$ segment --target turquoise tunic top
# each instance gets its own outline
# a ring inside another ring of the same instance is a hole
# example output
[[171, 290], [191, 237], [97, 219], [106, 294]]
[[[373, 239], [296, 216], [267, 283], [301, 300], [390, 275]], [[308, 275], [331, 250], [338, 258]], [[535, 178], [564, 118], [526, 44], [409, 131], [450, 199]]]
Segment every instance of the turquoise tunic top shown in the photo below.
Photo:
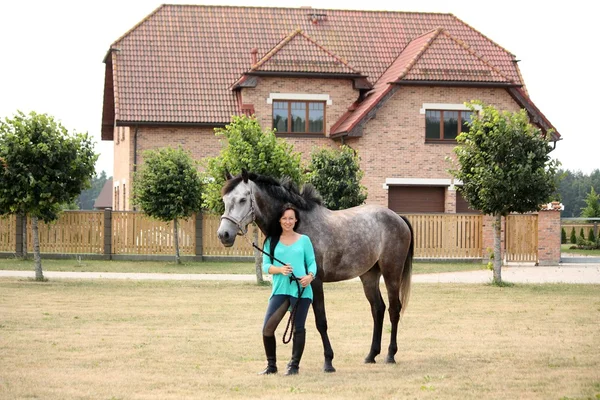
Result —
[[[280, 242], [276, 246], [274, 252], [275, 257], [293, 267], [293, 273], [297, 278], [301, 278], [311, 272], [316, 276], [317, 272], [314, 249], [311, 240], [307, 235], [302, 235], [297, 241], [288, 246]], [[274, 295], [287, 295], [298, 298], [298, 285], [295, 281], [290, 281], [290, 275], [274, 274], [272, 277], [272, 290], [271, 297]], [[279, 266], [283, 266], [274, 259], [272, 263], [269, 255], [263, 255], [263, 272], [267, 275], [270, 265]], [[313, 293], [311, 285], [308, 285], [302, 294], [302, 298], [306, 298], [313, 299]], [[270, 248], [270, 237], [265, 241], [264, 251], [268, 253]]]

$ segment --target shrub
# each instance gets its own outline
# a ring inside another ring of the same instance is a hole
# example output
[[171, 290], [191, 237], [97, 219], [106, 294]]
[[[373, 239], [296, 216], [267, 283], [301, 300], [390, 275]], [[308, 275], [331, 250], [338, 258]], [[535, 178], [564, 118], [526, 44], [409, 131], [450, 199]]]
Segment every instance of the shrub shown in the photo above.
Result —
[[561, 228], [561, 244], [565, 244], [567, 243], [567, 239], [566, 232], [564, 228]]
[[590, 228], [588, 236], [588, 241], [595, 243], [596, 241], [596, 239], [593, 228]]
[[585, 240], [584, 230], [583, 227], [580, 230], [580, 232], [579, 237]]
[[571, 231], [570, 238], [570, 243], [573, 244], [577, 244], [577, 239], [574, 227], [573, 226]]

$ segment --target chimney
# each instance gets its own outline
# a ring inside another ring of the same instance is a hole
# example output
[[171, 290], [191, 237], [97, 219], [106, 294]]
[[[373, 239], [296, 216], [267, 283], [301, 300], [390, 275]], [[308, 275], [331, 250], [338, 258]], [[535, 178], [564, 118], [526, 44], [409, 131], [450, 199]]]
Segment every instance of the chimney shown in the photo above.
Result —
[[257, 62], [257, 57], [258, 49], [256, 48], [252, 48], [251, 53], [251, 61], [252, 65], [255, 65]]

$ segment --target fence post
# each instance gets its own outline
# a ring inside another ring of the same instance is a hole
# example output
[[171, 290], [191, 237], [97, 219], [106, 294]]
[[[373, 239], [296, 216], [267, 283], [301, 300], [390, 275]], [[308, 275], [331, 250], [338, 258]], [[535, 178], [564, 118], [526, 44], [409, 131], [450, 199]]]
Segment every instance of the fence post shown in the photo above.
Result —
[[203, 250], [203, 215], [201, 211], [196, 214], [195, 225], [195, 255], [198, 260], [202, 260]]
[[23, 238], [24, 234], [23, 229], [23, 217], [17, 213], [16, 217], [15, 234], [15, 255], [20, 258], [24, 256], [23, 248], [24, 242]]
[[104, 213], [104, 254], [109, 260], [112, 259], [112, 208], [105, 208]]

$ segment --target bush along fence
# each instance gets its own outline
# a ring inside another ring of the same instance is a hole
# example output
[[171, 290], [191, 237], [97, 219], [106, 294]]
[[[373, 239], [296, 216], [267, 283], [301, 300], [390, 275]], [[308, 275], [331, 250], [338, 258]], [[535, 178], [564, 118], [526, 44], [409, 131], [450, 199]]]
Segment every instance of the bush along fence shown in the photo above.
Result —
[[[49, 224], [39, 223], [40, 249], [44, 258], [75, 258], [129, 260], [169, 260], [175, 255], [173, 224], [151, 219], [141, 212], [125, 211], [113, 211], [109, 209], [102, 211], [65, 211], [56, 222]], [[425, 260], [470, 260], [487, 262], [493, 243], [493, 217], [476, 214], [407, 214], [415, 232], [415, 258]], [[560, 209], [546, 209], [538, 213], [523, 215], [511, 215], [503, 220], [502, 236], [507, 262], [531, 262], [543, 265], [557, 265], [560, 261]], [[179, 223], [179, 235], [180, 253], [183, 260], [198, 260], [249, 261], [254, 258], [254, 250], [248, 242], [238, 237], [234, 246], [225, 249], [216, 236], [220, 220], [219, 216], [201, 213]], [[31, 221], [18, 216], [0, 217], [0, 257], [20, 257], [33, 252]], [[254, 226], [248, 231], [248, 237], [252, 240]], [[262, 233], [258, 232], [260, 246], [264, 240]]]

